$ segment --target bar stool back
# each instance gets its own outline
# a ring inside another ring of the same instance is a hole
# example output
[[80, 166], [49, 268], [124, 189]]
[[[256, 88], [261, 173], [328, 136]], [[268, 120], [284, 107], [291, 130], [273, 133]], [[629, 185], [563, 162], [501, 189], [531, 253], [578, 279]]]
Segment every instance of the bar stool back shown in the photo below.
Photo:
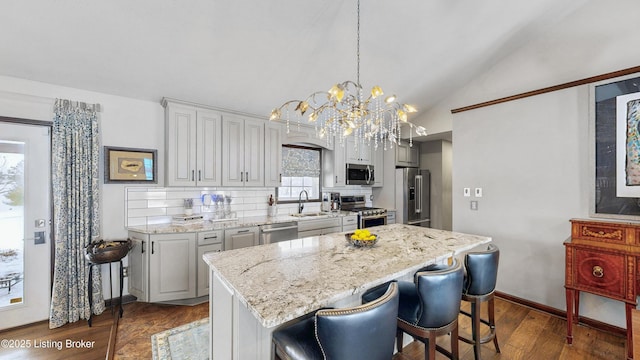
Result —
[[273, 358], [297, 360], [302, 359], [353, 359], [390, 360], [393, 355], [394, 336], [396, 331], [396, 318], [398, 310], [398, 292], [396, 283], [391, 283], [383, 296], [365, 304], [350, 308], [318, 310], [315, 315], [289, 326], [276, 330], [273, 334]]
[[[470, 317], [472, 321], [472, 338], [460, 336], [460, 340], [470, 344], [474, 345], [474, 355], [476, 360], [481, 359], [481, 344], [487, 343], [493, 341], [497, 353], [501, 353], [498, 343], [495, 328], [494, 293], [496, 287], [499, 258], [499, 250], [497, 246], [490, 244], [485, 251], [477, 252], [471, 252], [466, 254], [464, 260], [466, 272], [462, 296], [462, 300], [471, 303], [471, 312], [460, 310], [462, 314]], [[481, 304], [488, 301], [488, 319], [481, 319]], [[489, 326], [489, 334], [480, 339], [480, 325], [483, 324]]]
[[[458, 318], [460, 307], [460, 294], [462, 290], [464, 274], [462, 265], [455, 259], [451, 266], [442, 265], [431, 266], [415, 274], [415, 283], [403, 281], [398, 282], [400, 297], [400, 303], [398, 316], [397, 345], [398, 352], [402, 352], [403, 336], [405, 332], [425, 344], [425, 359], [435, 359], [436, 350], [450, 358], [458, 359]], [[436, 344], [436, 337], [451, 333], [451, 352]]]

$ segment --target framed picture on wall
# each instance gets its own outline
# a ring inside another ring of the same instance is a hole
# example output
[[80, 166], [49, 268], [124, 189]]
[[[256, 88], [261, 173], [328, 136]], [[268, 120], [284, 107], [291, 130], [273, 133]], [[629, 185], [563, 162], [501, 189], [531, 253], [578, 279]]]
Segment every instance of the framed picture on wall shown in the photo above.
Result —
[[637, 220], [640, 215], [640, 136], [639, 131], [640, 119], [636, 117], [640, 114], [640, 74], [634, 74], [593, 83], [590, 87], [590, 113], [592, 125], [592, 148], [593, 174], [591, 210], [591, 216], [599, 217]]
[[157, 183], [157, 150], [153, 149], [142, 149], [115, 147], [104, 146], [105, 171], [104, 182], [107, 183]]

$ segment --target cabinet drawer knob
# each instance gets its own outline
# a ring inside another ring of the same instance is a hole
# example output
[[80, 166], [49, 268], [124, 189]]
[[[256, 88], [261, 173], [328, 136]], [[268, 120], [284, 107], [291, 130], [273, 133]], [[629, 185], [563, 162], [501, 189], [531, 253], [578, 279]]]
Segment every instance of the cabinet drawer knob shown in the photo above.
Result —
[[596, 265], [596, 266], [593, 267], [593, 271], [592, 272], [593, 276], [598, 278], [602, 278], [604, 274], [604, 269], [601, 267]]

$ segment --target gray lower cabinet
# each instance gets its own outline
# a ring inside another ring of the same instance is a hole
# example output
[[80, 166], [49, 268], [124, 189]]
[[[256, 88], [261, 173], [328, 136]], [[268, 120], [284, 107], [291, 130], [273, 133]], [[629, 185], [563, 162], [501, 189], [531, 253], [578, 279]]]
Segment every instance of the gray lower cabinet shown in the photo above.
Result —
[[135, 296], [141, 301], [158, 302], [192, 298], [196, 297], [196, 233], [146, 234], [129, 231], [129, 236], [135, 244], [129, 257], [129, 293]]
[[139, 233], [129, 232], [129, 237], [132, 241], [132, 248], [128, 254], [128, 288], [129, 294], [133, 295], [138, 298], [139, 301], [149, 301], [148, 296], [148, 259], [147, 254], [148, 248], [147, 241], [148, 235]]
[[358, 216], [356, 215], [348, 215], [343, 217], [342, 218], [342, 231], [355, 231], [358, 227]]
[[298, 221], [298, 237], [301, 238], [312, 236], [316, 236], [339, 232], [343, 231], [342, 230], [342, 217], [333, 217], [329, 218], [326, 218], [310, 220]]
[[242, 228], [228, 229], [224, 231], [224, 251], [259, 245], [259, 229], [256, 225], [252, 227], [246, 227]]
[[209, 295], [209, 266], [203, 259], [204, 254], [212, 252], [218, 252], [223, 250], [224, 231], [222, 230], [202, 232], [197, 233], [198, 242], [196, 262], [197, 260], [197, 285], [196, 296], [199, 297]]
[[150, 235], [151, 247], [149, 257], [149, 294], [151, 302], [191, 298], [196, 297], [196, 269], [195, 265], [196, 251], [196, 240], [195, 233], [176, 233], [170, 234]]

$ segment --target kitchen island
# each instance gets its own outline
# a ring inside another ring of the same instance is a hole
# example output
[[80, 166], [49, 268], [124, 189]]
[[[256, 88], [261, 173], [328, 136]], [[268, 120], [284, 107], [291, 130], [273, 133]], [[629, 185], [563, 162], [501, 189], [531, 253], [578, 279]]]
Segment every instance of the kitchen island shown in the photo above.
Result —
[[356, 248], [346, 242], [344, 233], [310, 237], [278, 243], [216, 253], [205, 254], [203, 258], [210, 267], [210, 327], [211, 359], [270, 359], [271, 334], [278, 326], [323, 307], [345, 307], [360, 304], [360, 295], [368, 289], [394, 279], [411, 279], [414, 272], [426, 265], [445, 262], [451, 257], [492, 240], [488, 237], [399, 224], [394, 224], [368, 228], [371, 232], [378, 235], [378, 242], [373, 248]]

